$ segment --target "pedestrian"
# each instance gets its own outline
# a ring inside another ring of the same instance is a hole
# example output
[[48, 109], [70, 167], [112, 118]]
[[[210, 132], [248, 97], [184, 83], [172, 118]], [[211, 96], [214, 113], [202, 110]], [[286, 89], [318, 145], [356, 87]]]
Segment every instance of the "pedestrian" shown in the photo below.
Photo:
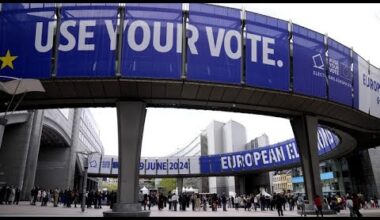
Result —
[[314, 199], [315, 210], [316, 212], [317, 217], [319, 217], [319, 212], [321, 215], [321, 217], [323, 217], [322, 206], [322, 201], [319, 195], [316, 195]]
[[190, 200], [191, 200], [192, 207], [192, 211], [195, 211], [195, 196], [194, 192], [191, 196]]
[[0, 205], [5, 204], [3, 202], [5, 201], [6, 204], [5, 198], [6, 190], [6, 185], [7, 184], [3, 185], [0, 191]]
[[304, 216], [306, 217], [305, 206], [305, 202], [302, 195], [299, 195], [298, 199], [297, 200], [297, 206], [301, 211], [301, 217]]
[[20, 189], [21, 188], [17, 187], [15, 193], [15, 197], [14, 204], [18, 205], [20, 198]]
[[196, 194], [195, 201], [195, 205], [196, 211], [200, 211], [201, 207], [201, 202], [200, 198], [198, 194]]
[[58, 188], [56, 187], [54, 191], [53, 192], [53, 201], [54, 207], [58, 207], [59, 192]]
[[350, 217], [357, 217], [353, 210], [353, 201], [351, 196], [348, 196], [346, 200], [346, 206], [349, 210], [350, 214]]
[[203, 195], [202, 198], [203, 210], [206, 211], [207, 211], [207, 207], [208, 203], [207, 204], [207, 199], [206, 195]]
[[172, 198], [172, 204], [175, 212], [176, 210], [177, 212], [177, 207], [178, 197], [175, 193], [173, 193]]
[[239, 209], [239, 207], [241, 200], [241, 199], [239, 195], [237, 195], [234, 200], [235, 204], [235, 208], [238, 212]]
[[227, 199], [224, 191], [223, 194], [221, 198], [222, 205], [223, 207], [223, 211], [227, 211], [226, 207], [227, 201]]
[[356, 215], [358, 217], [362, 217], [362, 215], [359, 210], [360, 209], [360, 205], [363, 203], [356, 193], [353, 193], [352, 195], [353, 207], [353, 211], [354, 215]]
[[8, 204], [13, 204], [13, 203], [15, 199], [15, 188], [12, 186], [14, 185], [10, 186], [9, 191], [10, 191], [9, 194], [8, 200]]
[[286, 201], [283, 195], [281, 194], [277, 194], [274, 199], [275, 201], [276, 206], [277, 210], [279, 216], [284, 216], [283, 211], [283, 206]]

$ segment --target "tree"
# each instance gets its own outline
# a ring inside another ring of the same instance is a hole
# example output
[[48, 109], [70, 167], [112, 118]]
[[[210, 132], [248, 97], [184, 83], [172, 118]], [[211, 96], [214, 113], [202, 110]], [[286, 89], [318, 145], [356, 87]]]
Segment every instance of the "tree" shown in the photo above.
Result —
[[176, 179], [172, 178], [165, 178], [161, 180], [160, 184], [159, 184], [162, 189], [163, 189], [163, 193], [168, 193], [170, 191], [174, 190], [176, 187]]

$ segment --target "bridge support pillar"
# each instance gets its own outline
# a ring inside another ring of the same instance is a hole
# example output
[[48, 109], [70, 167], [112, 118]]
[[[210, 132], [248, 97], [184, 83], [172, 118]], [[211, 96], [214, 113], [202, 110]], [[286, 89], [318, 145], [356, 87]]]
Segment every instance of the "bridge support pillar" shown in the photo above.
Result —
[[4, 133], [5, 127], [7, 123], [7, 119], [5, 118], [0, 118], [0, 148], [1, 150], [2, 141]]
[[177, 185], [178, 191], [178, 195], [181, 195], [182, 194], [183, 182], [183, 178], [177, 178]]
[[[316, 117], [308, 115], [303, 115], [298, 117], [293, 118], [290, 120], [293, 131], [300, 155], [301, 164], [304, 181], [305, 191], [310, 204], [306, 204], [306, 212], [309, 214], [315, 214], [314, 207], [314, 202], [313, 202], [315, 195], [319, 195], [323, 203], [322, 185], [320, 177], [320, 172], [319, 163], [317, 131], [318, 121]], [[331, 214], [327, 208], [327, 204], [323, 204], [323, 212], [327, 214]]]
[[317, 144], [317, 118], [312, 116], [305, 115], [291, 119], [291, 125], [293, 129], [294, 134], [297, 145], [300, 152], [300, 158], [303, 174], [306, 195], [307, 195], [309, 201], [313, 201], [314, 196], [318, 194], [318, 195], [322, 196], [321, 180], [320, 179], [319, 162]]
[[118, 182], [117, 203], [114, 204], [112, 211], [103, 212], [104, 217], [146, 217], [150, 215], [150, 211], [144, 211], [141, 209], [141, 205], [138, 201], [138, 197], [139, 187], [138, 183], [139, 175], [139, 167], [141, 152], [141, 147], [146, 111], [146, 104], [143, 102], [118, 102], [116, 105], [117, 110], [118, 126], [119, 154], [119, 171]]

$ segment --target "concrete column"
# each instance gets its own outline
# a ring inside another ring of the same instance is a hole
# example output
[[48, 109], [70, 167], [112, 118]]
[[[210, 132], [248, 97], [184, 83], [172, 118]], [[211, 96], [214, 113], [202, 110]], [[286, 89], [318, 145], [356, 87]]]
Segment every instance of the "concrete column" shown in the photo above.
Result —
[[[245, 180], [246, 182], [245, 176], [237, 176], [239, 183], [239, 194], [246, 194], [246, 184]], [[225, 193], [228, 194], [228, 192]]]
[[[7, 127], [7, 129], [4, 133], [3, 144], [2, 142], [3, 147], [0, 150], [0, 182], [2, 182], [13, 185], [22, 189], [24, 182], [24, 175], [35, 175], [33, 174], [27, 173], [26, 167], [26, 163], [28, 156], [33, 126], [35, 111], [29, 111], [28, 114], [28, 120], [24, 123], [17, 124]], [[34, 159], [37, 160], [37, 157]]]
[[138, 201], [139, 185], [138, 186], [139, 172], [139, 167], [141, 152], [141, 148], [144, 125], [146, 113], [146, 104], [143, 102], [123, 102], [117, 102], [116, 106], [117, 110], [118, 126], [119, 154], [119, 169], [118, 182], [117, 203], [114, 204], [112, 211], [105, 212], [103, 213], [105, 217], [124, 217], [122, 216], [130, 217], [149, 216], [151, 211], [144, 211], [141, 209], [141, 205]]
[[291, 124], [294, 134], [297, 145], [299, 150], [302, 170], [303, 174], [305, 189], [306, 194], [311, 205], [315, 195], [318, 195], [322, 196], [322, 190], [320, 176], [319, 163], [317, 143], [317, 129], [318, 121], [316, 117], [305, 115], [298, 117], [296, 117], [290, 120]]
[[73, 124], [71, 137], [70, 150], [67, 167], [66, 180], [66, 188], [70, 188], [73, 189], [74, 183], [75, 167], [78, 149], [79, 141], [79, 134], [80, 124], [82, 109], [78, 108], [77, 107], [74, 111]]
[[5, 118], [0, 118], [0, 148], [1, 150], [2, 141], [4, 133], [5, 127], [7, 123], [7, 119]]
[[183, 178], [177, 178], [177, 185], [178, 191], [178, 195], [181, 195], [182, 194], [183, 182]]
[[39, 152], [43, 126], [44, 110], [36, 110], [34, 114], [33, 122], [28, 151], [26, 163], [25, 167], [25, 171], [24, 180], [21, 191], [21, 199], [29, 200], [31, 190], [35, 184], [36, 173], [37, 169]]

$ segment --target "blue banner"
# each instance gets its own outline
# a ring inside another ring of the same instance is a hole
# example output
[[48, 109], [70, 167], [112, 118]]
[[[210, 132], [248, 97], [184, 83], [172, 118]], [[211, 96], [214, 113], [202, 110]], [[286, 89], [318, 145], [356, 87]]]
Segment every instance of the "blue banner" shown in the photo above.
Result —
[[61, 10], [61, 15], [59, 37], [60, 44], [58, 50], [57, 77], [113, 77], [115, 74], [116, 33], [116, 25], [118, 8], [118, 4], [114, 3], [105, 5], [75, 4], [63, 4]]
[[37, 31], [42, 28], [53, 27], [54, 24], [54, 4], [37, 4], [29, 3], [25, 4], [15, 3], [2, 3], [2, 8], [0, 14], [0, 76], [7, 76], [23, 78], [37, 78], [42, 79], [50, 77], [51, 69], [53, 35], [52, 28], [48, 35], [48, 31], [43, 32]]
[[352, 83], [353, 77], [351, 71], [351, 64], [350, 49], [334, 40], [328, 38], [328, 57], [329, 63], [328, 67], [329, 91], [329, 100], [330, 100], [352, 107]]
[[187, 76], [188, 80], [202, 81], [233, 84], [240, 84], [241, 80], [241, 28], [240, 11], [236, 9], [215, 6], [202, 4], [190, 4], [189, 11], [189, 22], [187, 26]]
[[326, 87], [326, 71], [324, 47], [324, 35], [320, 34], [316, 32], [295, 24], [293, 24], [293, 84], [294, 92], [300, 94], [313, 96], [323, 98], [327, 98]]
[[122, 76], [129, 77], [149, 78], [170, 79], [180, 79], [181, 75], [181, 62], [182, 22], [182, 4], [126, 4], [125, 24], [126, 28], [124, 32], [123, 38], [121, 71]]
[[[294, 139], [291, 139], [286, 141], [266, 147], [258, 148], [239, 152], [235, 152], [216, 155], [204, 156], [200, 156], [200, 169], [202, 174], [219, 174], [224, 172], [228, 172], [250, 170], [256, 170], [268, 168], [279, 167], [299, 162], [300, 158], [298, 148]], [[318, 154], [322, 155], [334, 149], [339, 143], [339, 138], [329, 130], [319, 127], [318, 130]]]
[[288, 34], [288, 22], [270, 17], [249, 12], [246, 13], [246, 28], [247, 32], [246, 37], [246, 79], [247, 85], [258, 87], [285, 91], [289, 91], [289, 62], [290, 58]]

